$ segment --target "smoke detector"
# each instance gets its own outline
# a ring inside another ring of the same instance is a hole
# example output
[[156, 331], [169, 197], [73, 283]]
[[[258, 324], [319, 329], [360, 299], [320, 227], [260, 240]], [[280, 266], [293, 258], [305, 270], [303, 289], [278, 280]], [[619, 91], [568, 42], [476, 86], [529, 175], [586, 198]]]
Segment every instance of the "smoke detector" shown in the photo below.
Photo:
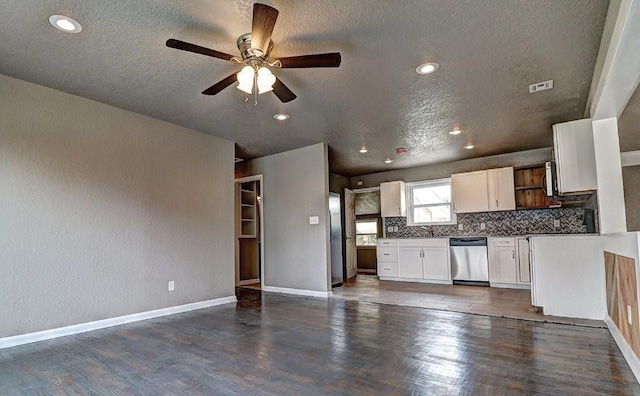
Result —
[[540, 91], [552, 89], [553, 87], [553, 80], [549, 80], [547, 81], [538, 83], [530, 85], [529, 86], [529, 93], [535, 93]]

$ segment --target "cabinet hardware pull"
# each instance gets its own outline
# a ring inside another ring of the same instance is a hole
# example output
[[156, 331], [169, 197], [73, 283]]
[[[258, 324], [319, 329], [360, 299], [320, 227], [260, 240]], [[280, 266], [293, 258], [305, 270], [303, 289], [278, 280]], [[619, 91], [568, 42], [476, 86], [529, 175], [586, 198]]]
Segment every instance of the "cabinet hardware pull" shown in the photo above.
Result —
[[498, 205], [498, 201], [496, 198], [496, 207], [500, 206]]

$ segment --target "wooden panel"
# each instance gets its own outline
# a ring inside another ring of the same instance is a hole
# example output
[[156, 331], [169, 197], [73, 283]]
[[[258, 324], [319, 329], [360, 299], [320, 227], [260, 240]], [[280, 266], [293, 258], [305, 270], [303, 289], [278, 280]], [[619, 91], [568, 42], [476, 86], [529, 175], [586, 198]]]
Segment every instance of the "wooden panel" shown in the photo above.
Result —
[[259, 257], [258, 240], [255, 238], [238, 238], [239, 248], [239, 280], [243, 280], [256, 279], [260, 278], [259, 269]]
[[614, 254], [609, 252], [605, 252], [605, 266], [607, 301], [607, 308], [609, 315], [618, 328], [625, 339], [632, 348], [638, 357], [640, 355], [640, 334], [637, 287], [637, 280], [634, 259]]
[[606, 279], [607, 309], [609, 316], [617, 326], [619, 322], [618, 305], [618, 298], [619, 294], [617, 289], [618, 285], [617, 274], [615, 263], [616, 259], [616, 255], [609, 252], [604, 252], [605, 271]]

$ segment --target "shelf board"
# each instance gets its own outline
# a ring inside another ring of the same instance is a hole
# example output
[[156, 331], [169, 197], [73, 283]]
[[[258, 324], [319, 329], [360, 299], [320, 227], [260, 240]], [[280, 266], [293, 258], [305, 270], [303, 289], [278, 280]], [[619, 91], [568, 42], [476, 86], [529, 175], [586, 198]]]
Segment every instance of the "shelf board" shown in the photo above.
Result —
[[256, 219], [252, 219], [245, 218], [241, 219], [241, 221], [248, 222], [252, 222], [256, 221]]
[[515, 187], [516, 192], [517, 191], [522, 190], [539, 189], [544, 189], [544, 186], [542, 185], [538, 185], [534, 186], [521, 186]]
[[243, 189], [241, 187], [240, 191], [243, 192], [252, 193], [256, 193], [254, 192], [256, 191], [252, 190]]
[[238, 238], [247, 239], [251, 238], [252, 239], [256, 239], [257, 237], [257, 235], [238, 235]]
[[246, 207], [255, 207], [255, 204], [247, 204], [243, 203], [242, 205], [241, 203], [241, 206]]

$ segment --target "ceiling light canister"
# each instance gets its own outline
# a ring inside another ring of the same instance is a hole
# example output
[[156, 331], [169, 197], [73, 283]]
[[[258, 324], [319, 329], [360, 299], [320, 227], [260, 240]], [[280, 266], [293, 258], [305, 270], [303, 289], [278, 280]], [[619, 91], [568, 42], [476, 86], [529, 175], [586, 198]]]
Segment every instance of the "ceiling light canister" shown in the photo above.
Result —
[[289, 119], [291, 117], [287, 114], [283, 113], [278, 113], [273, 116], [273, 118], [277, 120], [282, 121]]
[[451, 135], [458, 135], [462, 132], [458, 127], [453, 127], [455, 128], [448, 133]]
[[465, 149], [470, 150], [474, 148], [474, 145], [472, 144], [468, 144], [464, 146]]
[[438, 63], [434, 62], [428, 62], [423, 64], [422, 64], [416, 68], [416, 72], [419, 74], [429, 74], [434, 72], [438, 69], [440, 65]]
[[362, 153], [366, 153], [368, 152], [368, 148], [364, 145], [360, 148], [359, 152]]
[[48, 18], [51, 25], [60, 30], [69, 33], [79, 33], [82, 31], [82, 27], [79, 22], [69, 17], [61, 15], [52, 15]]
[[393, 159], [389, 158], [387, 158], [384, 162], [387, 164], [389, 164], [393, 162]]

